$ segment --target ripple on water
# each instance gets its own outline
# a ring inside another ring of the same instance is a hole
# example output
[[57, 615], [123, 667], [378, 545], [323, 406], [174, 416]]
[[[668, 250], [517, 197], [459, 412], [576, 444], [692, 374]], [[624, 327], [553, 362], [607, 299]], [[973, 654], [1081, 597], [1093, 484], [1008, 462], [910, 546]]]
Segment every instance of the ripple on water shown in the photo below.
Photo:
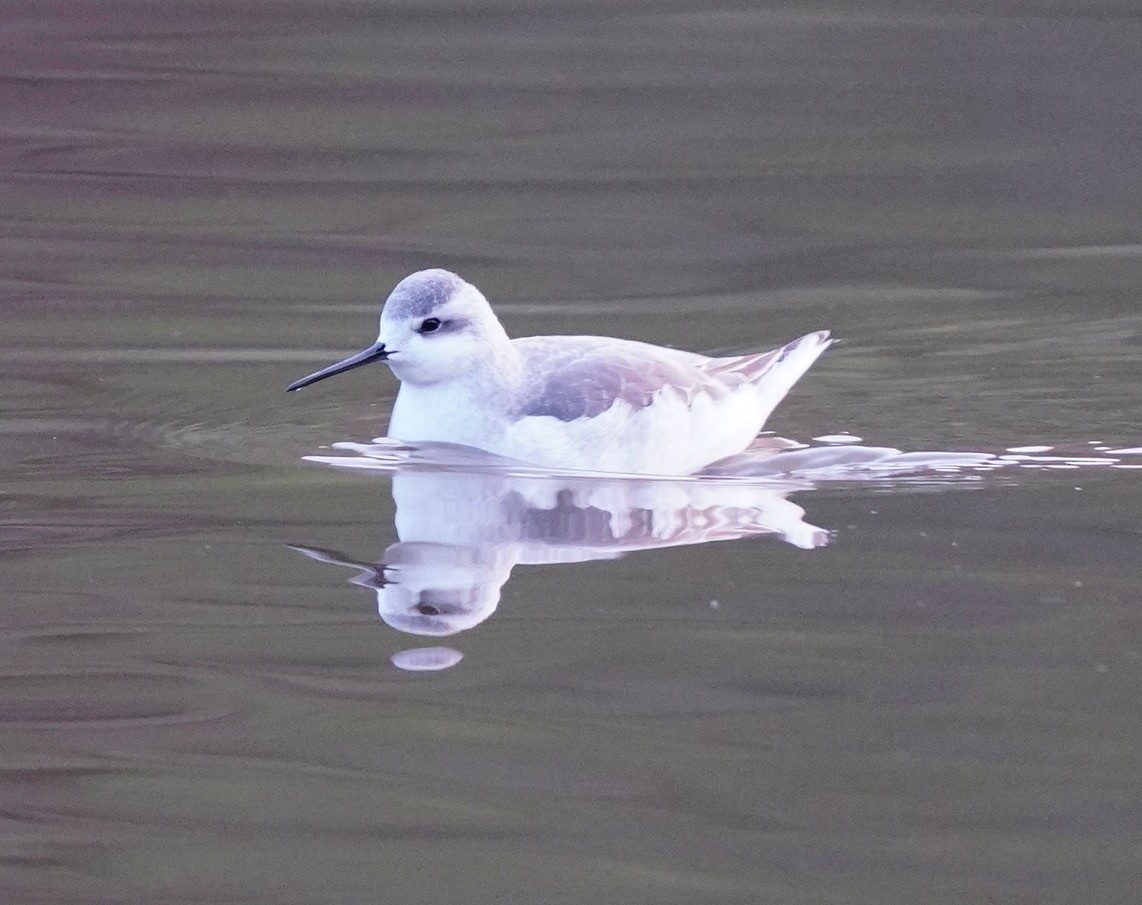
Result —
[[220, 718], [231, 711], [194, 706], [188, 702], [202, 699], [201, 682], [192, 676], [154, 670], [123, 670], [76, 669], [55, 671], [13, 671], [0, 675], [0, 727], [51, 730], [102, 729], [196, 723]]
[[181, 532], [208, 524], [208, 520], [186, 512], [157, 511], [119, 506], [101, 507], [86, 499], [33, 494], [10, 494], [5, 497], [5, 506], [9, 518], [0, 527], [0, 551], [31, 550], [160, 535], [176, 530]]
[[1142, 454], [1142, 449], [1105, 450], [1081, 444], [1072, 453], [1061, 447], [1041, 444], [1013, 446], [1003, 453], [929, 450], [903, 451], [890, 447], [870, 447], [859, 443], [860, 438], [848, 433], [813, 438], [823, 444], [815, 446], [772, 436], [762, 436], [745, 452], [725, 458], [692, 475], [672, 476], [598, 474], [567, 469], [553, 469], [509, 460], [473, 449], [446, 444], [407, 445], [383, 436], [366, 443], [343, 441], [330, 444], [337, 455], [306, 455], [305, 461], [343, 469], [394, 473], [404, 468], [434, 467], [485, 470], [521, 475], [615, 479], [647, 477], [680, 482], [755, 478], [761, 480], [797, 479], [810, 482], [800, 489], [808, 489], [818, 483], [898, 479], [906, 481], [923, 476], [950, 485], [963, 478], [977, 480], [979, 473], [1050, 468], [1084, 469], [1133, 468], [1137, 465], [1116, 455]]

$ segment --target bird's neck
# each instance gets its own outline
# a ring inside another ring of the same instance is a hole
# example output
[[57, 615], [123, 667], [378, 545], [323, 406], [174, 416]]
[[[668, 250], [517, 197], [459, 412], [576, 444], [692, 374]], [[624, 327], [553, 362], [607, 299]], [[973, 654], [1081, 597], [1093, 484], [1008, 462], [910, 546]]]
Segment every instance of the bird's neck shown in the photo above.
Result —
[[472, 388], [484, 398], [498, 398], [505, 401], [514, 397], [518, 394], [523, 377], [523, 365], [520, 353], [497, 322], [496, 326], [498, 334], [494, 340], [486, 344], [487, 354], [478, 361], [469, 378]]

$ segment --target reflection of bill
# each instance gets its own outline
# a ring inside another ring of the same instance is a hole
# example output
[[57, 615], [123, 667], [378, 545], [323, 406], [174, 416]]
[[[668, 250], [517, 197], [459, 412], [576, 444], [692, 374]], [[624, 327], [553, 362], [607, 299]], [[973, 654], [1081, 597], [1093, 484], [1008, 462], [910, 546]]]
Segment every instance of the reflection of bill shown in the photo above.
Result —
[[[841, 468], [851, 476], [852, 464], [890, 463], [894, 450], [859, 448], [774, 451], [727, 460], [717, 473], [678, 479], [649, 479], [573, 474], [555, 475], [498, 464], [475, 468], [472, 462], [447, 467], [393, 457], [393, 447], [385, 446], [383, 455], [352, 465], [391, 474], [398, 542], [387, 548], [378, 564], [355, 561], [330, 551], [306, 547], [294, 548], [314, 559], [361, 570], [351, 583], [376, 590], [380, 618], [399, 631], [422, 636], [443, 636], [465, 631], [486, 620], [496, 610], [503, 588], [516, 564], [533, 565], [611, 559], [635, 551], [768, 535], [804, 549], [819, 548], [828, 542], [828, 532], [804, 521], [805, 510], [785, 497], [794, 491], [811, 489], [824, 474]], [[405, 669], [445, 668], [457, 662], [460, 654], [445, 647], [402, 652], [393, 662]], [[916, 460], [910, 460], [908, 471], [917, 471]]]

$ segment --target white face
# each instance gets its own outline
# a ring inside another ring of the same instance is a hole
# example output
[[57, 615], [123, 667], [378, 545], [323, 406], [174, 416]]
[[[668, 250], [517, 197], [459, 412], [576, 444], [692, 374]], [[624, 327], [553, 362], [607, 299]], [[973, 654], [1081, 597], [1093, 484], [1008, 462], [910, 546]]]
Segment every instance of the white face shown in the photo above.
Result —
[[378, 339], [388, 353], [386, 362], [399, 380], [418, 385], [427, 385], [463, 377], [489, 356], [490, 324], [496, 323], [486, 300], [473, 286], [464, 285], [437, 304], [413, 306], [407, 299], [390, 297], [381, 315]]
[[289, 385], [287, 389], [292, 391], [375, 361], [384, 360], [400, 380], [420, 385], [429, 385], [470, 376], [501, 352], [508, 339], [483, 295], [473, 286], [448, 271], [434, 269], [417, 272], [402, 280], [388, 297], [382, 311], [377, 344], [351, 357], [322, 369]]

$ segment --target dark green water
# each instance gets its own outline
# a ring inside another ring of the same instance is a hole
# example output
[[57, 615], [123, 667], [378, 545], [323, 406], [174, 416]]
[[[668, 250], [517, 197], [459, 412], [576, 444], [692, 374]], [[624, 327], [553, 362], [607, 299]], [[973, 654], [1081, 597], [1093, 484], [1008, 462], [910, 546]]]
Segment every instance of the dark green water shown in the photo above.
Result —
[[[831, 543], [808, 551], [766, 536], [649, 550], [616, 559], [517, 565], [493, 614], [465, 633], [433, 640], [400, 633], [378, 620], [374, 593], [288, 545], [327, 549], [369, 564], [397, 541], [391, 480], [302, 462], [330, 442], [381, 435], [396, 385], [378, 368], [287, 397], [285, 383], [373, 339], [378, 301], [409, 270], [453, 268], [485, 290], [511, 333], [607, 333], [710, 352], [764, 348], [819, 327], [841, 337], [769, 423], [795, 440], [844, 431], [899, 449], [986, 450], [1043, 443], [1072, 455], [1142, 444], [1141, 16], [1127, 3], [932, 4], [610, 4], [586, 2], [537, 6], [488, 3], [103, 3], [0, 11], [0, 464], [0, 900], [15, 903], [802, 903], [1129, 903], [1142, 882], [1142, 533], [1142, 471], [1127, 468], [1011, 469], [944, 492], [909, 484], [830, 483], [792, 496]], [[396, 670], [392, 655], [432, 643], [464, 654], [450, 670]]]

